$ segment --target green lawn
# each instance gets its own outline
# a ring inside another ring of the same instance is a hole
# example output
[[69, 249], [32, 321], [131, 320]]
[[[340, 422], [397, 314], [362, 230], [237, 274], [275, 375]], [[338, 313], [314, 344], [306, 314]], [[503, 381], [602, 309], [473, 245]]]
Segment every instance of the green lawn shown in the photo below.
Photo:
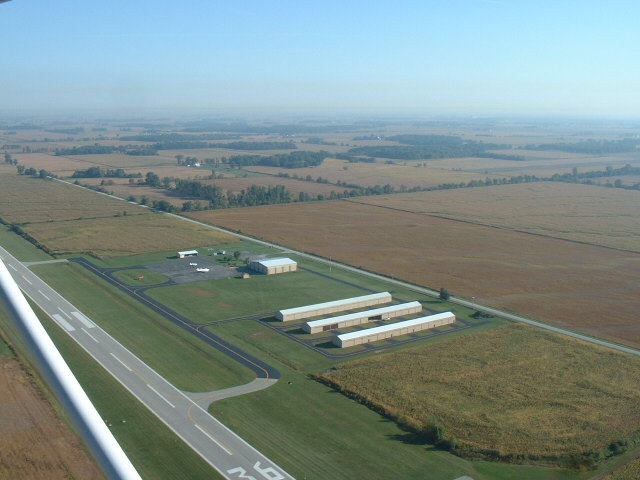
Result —
[[0, 245], [7, 250], [20, 261], [37, 261], [50, 260], [53, 258], [20, 236], [14, 233], [6, 225], [0, 225]]
[[51, 264], [33, 267], [33, 271], [120, 342], [135, 353], [153, 368], [179, 388], [190, 391], [206, 391], [233, 386], [251, 381], [255, 376], [250, 370], [227, 357], [211, 346], [161, 316], [77, 264]]
[[140, 286], [160, 284], [165, 282], [169, 279], [163, 275], [152, 270], [141, 268], [143, 269], [130, 269], [114, 272], [114, 276], [125, 283], [132, 286]]

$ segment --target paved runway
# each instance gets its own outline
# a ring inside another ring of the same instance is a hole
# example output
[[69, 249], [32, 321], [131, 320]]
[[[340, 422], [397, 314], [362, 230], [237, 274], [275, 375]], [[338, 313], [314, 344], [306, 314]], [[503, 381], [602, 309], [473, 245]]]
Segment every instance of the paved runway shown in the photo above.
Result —
[[72, 338], [126, 388], [203, 458], [227, 479], [282, 480], [293, 478], [212, 416], [184, 393], [176, 388], [109, 335], [0, 246], [0, 255], [21, 290], [45, 312]]

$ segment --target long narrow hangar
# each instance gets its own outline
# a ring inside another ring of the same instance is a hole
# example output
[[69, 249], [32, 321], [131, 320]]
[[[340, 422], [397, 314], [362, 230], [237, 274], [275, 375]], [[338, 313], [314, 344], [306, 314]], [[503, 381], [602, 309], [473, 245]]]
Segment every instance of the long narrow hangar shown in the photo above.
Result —
[[284, 273], [289, 272], [293, 272], [297, 270], [297, 263], [293, 260], [289, 258], [273, 258], [271, 259], [265, 259], [252, 261], [249, 267], [253, 270], [267, 275]]
[[335, 336], [332, 340], [333, 344], [341, 348], [349, 347], [365, 343], [373, 342], [397, 336], [405, 335], [424, 330], [454, 323], [456, 319], [455, 315], [451, 312], [445, 312], [437, 314], [371, 328], [347, 333]]
[[278, 311], [276, 315], [277, 319], [284, 322], [304, 319], [321, 315], [326, 315], [338, 312], [388, 303], [392, 301], [392, 295], [388, 292], [382, 292], [373, 294], [332, 301], [316, 304], [286, 309]]
[[413, 314], [422, 311], [422, 306], [420, 302], [416, 301], [406, 303], [393, 305], [375, 309], [338, 316], [306, 322], [302, 327], [304, 331], [311, 334], [329, 330], [332, 330], [370, 322], [378, 320], [385, 320], [396, 317]]

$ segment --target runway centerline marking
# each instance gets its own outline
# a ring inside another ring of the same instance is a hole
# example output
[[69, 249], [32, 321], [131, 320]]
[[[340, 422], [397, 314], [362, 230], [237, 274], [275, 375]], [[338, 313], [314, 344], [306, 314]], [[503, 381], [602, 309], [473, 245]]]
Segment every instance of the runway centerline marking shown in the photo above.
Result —
[[10, 268], [11, 268], [15, 271], [17, 271], [17, 270], [12, 264], [8, 264]]
[[64, 319], [61, 315], [57, 314], [53, 314], [52, 317], [66, 330], [70, 332], [75, 330], [75, 328]]
[[50, 301], [50, 298], [46, 295], [40, 290], [37, 291], [47, 300]]
[[33, 285], [31, 281], [23, 275], [22, 276], [22, 277], [25, 281], [31, 285]]
[[175, 408], [175, 405], [173, 404], [161, 394], [154, 388], [151, 385], [147, 384], [148, 387], [162, 399], [173, 408]]
[[71, 317], [63, 310], [61, 309], [63, 308], [58, 307], [58, 310], [68, 318], [71, 319]]
[[194, 424], [197, 429], [199, 430], [206, 436], [222, 449], [228, 454], [232, 456], [232, 452], [230, 451], [223, 445], [214, 438], [202, 428], [197, 424]]
[[86, 330], [85, 329], [81, 327], [81, 330], [97, 343], [100, 343], [97, 339]]
[[129, 371], [132, 372], [132, 369], [115, 355], [114, 353], [110, 352], [110, 355], [121, 364]]

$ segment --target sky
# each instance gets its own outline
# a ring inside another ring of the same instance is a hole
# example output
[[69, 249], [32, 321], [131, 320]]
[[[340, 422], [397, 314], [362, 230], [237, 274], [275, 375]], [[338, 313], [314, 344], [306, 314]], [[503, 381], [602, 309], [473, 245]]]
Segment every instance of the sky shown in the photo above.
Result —
[[86, 112], [149, 114], [156, 112], [204, 112], [219, 115], [283, 113], [337, 115], [415, 114], [420, 115], [545, 115], [640, 118], [640, 3], [635, 0], [368, 0], [317, 1], [261, 0], [115, 0], [105, 1], [67, 0], [13, 0], [0, 4], [0, 114]]

